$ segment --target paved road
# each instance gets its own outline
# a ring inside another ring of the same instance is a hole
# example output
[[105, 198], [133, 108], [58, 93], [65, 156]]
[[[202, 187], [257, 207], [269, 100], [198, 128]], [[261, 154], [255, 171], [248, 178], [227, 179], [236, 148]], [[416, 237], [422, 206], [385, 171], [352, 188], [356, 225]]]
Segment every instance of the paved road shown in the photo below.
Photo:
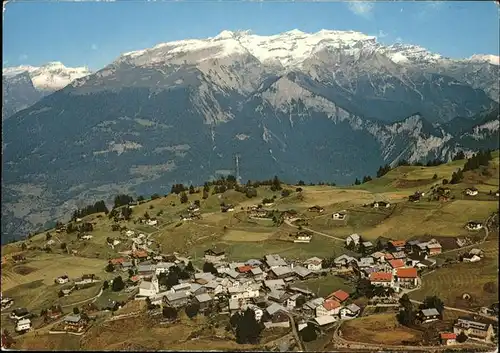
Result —
[[[493, 316], [487, 315], [477, 312], [463, 309], [452, 307], [444, 306], [444, 309], [452, 311], [456, 311], [461, 312], [468, 314], [473, 314], [471, 315], [479, 316], [496, 321], [498, 322], [498, 318]], [[418, 301], [410, 299], [411, 302], [417, 304], [422, 304], [423, 302]]]
[[[316, 234], [333, 239], [338, 241], [345, 242], [345, 239], [336, 237], [331, 235], [326, 234], [306, 227], [302, 226], [302, 229], [308, 231], [312, 232], [312, 233]], [[299, 226], [293, 225], [292, 222], [297, 219], [293, 219], [291, 220], [284, 220], [284, 223], [294, 228], [299, 228]]]

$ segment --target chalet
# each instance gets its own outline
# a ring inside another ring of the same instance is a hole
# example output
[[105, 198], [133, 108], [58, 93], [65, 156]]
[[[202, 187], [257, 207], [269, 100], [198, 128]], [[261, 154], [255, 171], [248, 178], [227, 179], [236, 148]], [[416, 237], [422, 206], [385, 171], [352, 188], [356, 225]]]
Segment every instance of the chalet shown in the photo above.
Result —
[[296, 266], [293, 268], [293, 272], [300, 278], [298, 279], [304, 280], [314, 276], [313, 272], [306, 268], [301, 266]]
[[391, 253], [392, 257], [392, 258], [397, 260], [398, 259], [404, 260], [406, 257], [406, 253], [403, 251], [399, 251]]
[[173, 293], [178, 293], [182, 292], [187, 293], [191, 288], [191, 284], [189, 283], [182, 283], [172, 286], [170, 292]]
[[420, 199], [422, 196], [420, 192], [416, 192], [412, 195], [411, 195], [408, 197], [410, 202], [416, 202], [420, 201]]
[[285, 288], [286, 285], [283, 279], [277, 279], [273, 280], [265, 280], [264, 283], [264, 287], [270, 290], [277, 289], [281, 289]]
[[374, 265], [374, 261], [373, 257], [363, 257], [358, 260], [358, 266], [360, 269], [373, 266]]
[[74, 315], [74, 314], [65, 317], [63, 323], [64, 321], [64, 329], [65, 331], [76, 332], [80, 332], [85, 328], [87, 323], [85, 319], [79, 314]]
[[11, 319], [18, 320], [22, 319], [31, 314], [29, 312], [26, 308], [17, 308], [11, 312], [10, 317]]
[[215, 263], [215, 262], [219, 262], [225, 259], [225, 252], [223, 251], [216, 252], [215, 250], [209, 249], [204, 251], [204, 257], [205, 261]]
[[390, 251], [393, 252], [404, 251], [405, 249], [406, 241], [404, 240], [393, 240], [389, 242]]
[[180, 220], [183, 221], [188, 221], [193, 219], [193, 214], [191, 213], [186, 213], [184, 212], [179, 215]]
[[390, 203], [389, 202], [381, 201], [377, 201], [372, 204], [373, 209], [374, 208], [388, 208], [390, 207]]
[[466, 195], [470, 196], [474, 196], [478, 195], [478, 189], [477, 189], [473, 187], [469, 188], [466, 188], [464, 192]]
[[67, 296], [71, 294], [75, 288], [75, 286], [73, 286], [69, 288], [65, 288], [61, 290], [61, 291], [63, 295], [63, 296]]
[[322, 268], [322, 259], [318, 257], [311, 257], [304, 262], [304, 265], [311, 271], [320, 271]]
[[88, 234], [84, 235], [80, 238], [84, 240], [89, 240], [93, 238], [93, 236]]
[[293, 310], [297, 305], [297, 299], [302, 295], [298, 293], [296, 293], [291, 295], [289, 294], [288, 293], [289, 297], [287, 299], [286, 304], [286, 308], [289, 310]]
[[148, 220], [147, 219], [146, 224], [150, 226], [154, 226], [158, 225], [158, 220], [152, 218]]
[[345, 219], [347, 215], [348, 214], [344, 211], [338, 211], [340, 212], [333, 213], [332, 218], [335, 220], [345, 220]]
[[84, 274], [81, 278], [81, 279], [80, 283], [83, 284], [88, 283], [92, 283], [96, 281], [95, 275], [93, 274]]
[[286, 266], [278, 266], [276, 267], [272, 267], [269, 273], [269, 277], [271, 278], [278, 279], [283, 279], [287, 277], [292, 276], [294, 273], [290, 267]]
[[234, 206], [232, 205], [221, 205], [221, 212], [225, 213], [226, 212], [230, 212], [234, 211]]
[[494, 334], [494, 330], [492, 324], [485, 321], [481, 319], [472, 318], [468, 317], [459, 317], [453, 327], [454, 333], [458, 335], [463, 332], [468, 336], [472, 338], [486, 342], [491, 342], [492, 338]]
[[387, 287], [392, 286], [393, 282], [393, 274], [389, 272], [373, 272], [372, 274], [371, 272], [369, 279], [372, 285], [376, 286], [380, 286]]
[[341, 303], [345, 302], [349, 297], [349, 293], [346, 292], [342, 290], [338, 290], [327, 296], [327, 299], [333, 299]]
[[481, 222], [473, 221], [469, 221], [466, 225], [466, 229], [471, 230], [473, 231], [482, 229], [483, 227], [482, 223]]
[[327, 315], [323, 316], [319, 316], [314, 318], [312, 322], [314, 324], [319, 327], [324, 327], [331, 324], [335, 323], [337, 320], [338, 319], [334, 316]]
[[207, 294], [206, 293], [204, 294], [196, 295], [194, 298], [194, 302], [198, 304], [199, 304], [201, 310], [208, 308], [212, 302], [212, 298]]
[[130, 261], [124, 261], [121, 265], [121, 267], [123, 271], [127, 271], [133, 267], [134, 267], [133, 263]]
[[289, 287], [288, 290], [289, 291], [293, 293], [296, 293], [302, 295], [306, 297], [312, 297], [316, 295], [312, 292], [306, 289], [304, 289], [297, 287]]
[[323, 304], [317, 307], [316, 308], [316, 317], [324, 316], [328, 316], [328, 315], [332, 316], [341, 314], [340, 313], [341, 305], [338, 301], [331, 299], [326, 299]]
[[252, 268], [250, 272], [253, 276], [255, 280], [262, 280], [266, 277], [266, 273], [265, 273], [258, 267], [254, 268]]
[[405, 245], [405, 252], [408, 253], [412, 253], [416, 248], [420, 242], [420, 240], [409, 240], [411, 241], [407, 241]]
[[291, 295], [282, 290], [271, 290], [270, 294], [269, 292], [268, 295], [268, 300], [273, 301], [277, 303], [282, 304], [288, 301], [288, 300], [291, 296]]
[[309, 212], [315, 212], [320, 213], [324, 212], [324, 208], [317, 205], [313, 206], [309, 208], [308, 209]]
[[277, 267], [283, 266], [287, 266], [287, 263], [278, 255], [273, 254], [271, 255], [266, 255], [265, 257], [265, 261], [268, 267], [272, 269], [272, 268]]
[[374, 249], [374, 247], [373, 243], [369, 241], [364, 241], [366, 242], [362, 242], [361, 244], [365, 251], [369, 253], [370, 252]]
[[385, 254], [382, 252], [378, 251], [370, 255], [374, 260], [374, 261], [378, 263], [382, 263], [385, 262]]
[[346, 239], [346, 246], [350, 246], [351, 244], [351, 242], [354, 246], [358, 246], [360, 243], [360, 236], [357, 234], [350, 234]]
[[307, 231], [298, 231], [294, 236], [294, 243], [310, 243], [310, 242], [312, 238], [312, 233]]
[[316, 312], [316, 308], [319, 306], [323, 305], [323, 304], [325, 301], [325, 299], [321, 297], [319, 297], [308, 301], [305, 303], [304, 304], [302, 308], [305, 314], [307, 315], [311, 315]]
[[429, 308], [427, 309], [423, 309], [418, 312], [417, 315], [418, 320], [422, 322], [423, 323], [427, 323], [439, 320], [440, 316], [440, 315], [437, 309], [433, 308]]
[[401, 259], [396, 259], [394, 260], [389, 260], [388, 262], [392, 269], [396, 269], [401, 268], [405, 266], [405, 262]]
[[334, 263], [336, 266], [337, 267], [346, 267], [350, 266], [352, 262], [356, 261], [356, 259], [347, 255], [344, 254], [334, 259]]
[[177, 308], [182, 306], [188, 303], [189, 299], [188, 294], [184, 291], [179, 291], [181, 292], [169, 293], [164, 297], [167, 304], [173, 307]]
[[15, 329], [16, 332], [26, 332], [30, 330], [31, 328], [31, 320], [26, 318], [27, 319], [22, 319], [17, 321]]
[[150, 297], [156, 295], [159, 291], [159, 285], [156, 276], [154, 276], [151, 282], [147, 281], [142, 281], [139, 286], [139, 291], [138, 295], [141, 296], [146, 297]]
[[340, 315], [341, 319], [351, 319], [356, 317], [360, 314], [361, 308], [355, 304], [351, 304], [347, 306], [342, 308], [340, 311]]
[[240, 273], [245, 274], [251, 273], [251, 272], [253, 268], [254, 267], [248, 265], [242, 266], [236, 268], [236, 271]]
[[161, 273], [168, 273], [170, 268], [174, 267], [175, 265], [174, 263], [168, 262], [158, 262], [155, 266], [155, 273], [157, 276]]
[[48, 309], [47, 312], [46, 317], [53, 320], [60, 318], [63, 314], [62, 309], [60, 306], [55, 305]]
[[418, 278], [417, 269], [415, 268], [397, 268], [395, 274], [396, 282], [407, 285], [412, 286], [417, 286], [418, 282]]
[[114, 265], [114, 266], [121, 267], [123, 263], [124, 261], [125, 263], [125, 258], [121, 257], [122, 258], [115, 258], [110, 260], [110, 263]]
[[427, 247], [429, 256], [437, 255], [441, 253], [442, 251], [442, 247], [440, 243], [435, 239], [431, 239], [431, 240], [427, 242]]
[[283, 211], [282, 214], [283, 218], [289, 220], [297, 217], [297, 211], [293, 210]]
[[4, 310], [9, 308], [14, 304], [14, 300], [11, 298], [2, 298], [1, 301], [1, 309]]
[[188, 211], [191, 212], [198, 212], [200, 209], [200, 207], [195, 204], [191, 204], [188, 208]]
[[139, 260], [146, 260], [148, 257], [148, 253], [144, 250], [136, 250], [136, 251], [132, 253], [132, 257], [133, 257]]
[[452, 345], [456, 344], [456, 336], [458, 336], [454, 333], [445, 332], [441, 332], [440, 335], [440, 341], [442, 345]]
[[272, 218], [270, 217], [270, 213], [268, 210], [262, 209], [254, 209], [256, 210], [252, 210], [250, 214], [250, 217], [257, 218]]
[[142, 278], [148, 277], [152, 276], [155, 272], [155, 265], [147, 264], [140, 264], [137, 268], [137, 274]]
[[55, 282], [59, 284], [64, 284], [69, 282], [69, 277], [66, 275], [62, 275], [64, 276], [61, 276], [57, 278], [56, 278]]
[[[280, 305], [276, 303], [272, 304], [266, 308], [266, 311], [270, 318], [271, 324], [271, 325], [265, 325], [268, 327], [276, 326], [289, 327], [289, 323], [290, 325], [287, 309]], [[274, 324], [279, 324], [277, 325], [273, 325]]]

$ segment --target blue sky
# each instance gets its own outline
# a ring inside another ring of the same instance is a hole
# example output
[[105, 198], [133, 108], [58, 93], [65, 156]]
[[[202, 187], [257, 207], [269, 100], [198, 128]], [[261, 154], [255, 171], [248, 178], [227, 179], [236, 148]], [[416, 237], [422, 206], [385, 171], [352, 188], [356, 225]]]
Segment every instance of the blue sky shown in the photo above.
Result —
[[434, 52], [451, 57], [468, 57], [474, 54], [499, 54], [499, 7], [492, 1], [458, 2], [333, 2], [221, 1], [204, 1], [184, 0], [173, 2], [155, 2], [120, 0], [112, 2], [55, 2], [30, 0], [22, 2], [9, 1], [4, 11], [3, 32], [3, 67], [27, 64], [38, 66], [50, 61], [61, 61], [67, 66], [87, 66], [94, 70], [100, 69], [111, 62], [124, 52], [146, 48], [167, 41], [189, 38], [202, 38], [216, 35], [223, 30], [252, 30], [255, 34], [269, 35], [297, 28], [305, 32], [314, 32], [322, 29], [359, 31], [371, 35], [377, 35], [380, 42], [387, 44], [397, 41], [420, 45]]

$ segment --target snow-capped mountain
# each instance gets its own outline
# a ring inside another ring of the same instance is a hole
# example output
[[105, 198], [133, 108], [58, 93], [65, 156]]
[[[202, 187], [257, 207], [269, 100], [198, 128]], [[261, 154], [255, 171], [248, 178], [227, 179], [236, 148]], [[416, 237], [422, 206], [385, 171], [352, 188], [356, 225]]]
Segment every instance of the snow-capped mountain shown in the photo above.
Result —
[[232, 170], [234, 152], [241, 155], [240, 173], [244, 179], [269, 178], [276, 174], [285, 180], [335, 181], [340, 184], [371, 174], [382, 164], [395, 163], [399, 160], [422, 161], [437, 157], [447, 159], [459, 150], [470, 151], [498, 145], [498, 104], [484, 92], [498, 90], [498, 66], [482, 60], [444, 58], [417, 46], [405, 45], [382, 46], [375, 37], [356, 32], [324, 31], [310, 34], [294, 30], [273, 36], [260, 36], [245, 32], [224, 31], [215, 37], [168, 42], [148, 49], [126, 53], [98, 72], [82, 77], [7, 119], [4, 124], [3, 216], [2, 229], [5, 234], [26, 231], [31, 226], [12, 213], [27, 187], [45, 192], [43, 203], [35, 205], [26, 200], [35, 219], [51, 219], [63, 215], [54, 213], [57, 205], [70, 205], [75, 199], [84, 198], [89, 202], [93, 195], [103, 196], [122, 191], [148, 195], [169, 187], [173, 183], [200, 183], [224, 171]]
[[91, 71], [85, 67], [79, 67], [73, 68], [64, 66], [61, 62], [51, 62], [39, 67], [25, 65], [14, 67], [3, 68], [2, 72], [3, 84], [3, 106], [2, 117], [8, 117], [18, 111], [26, 108], [34, 103], [46, 95], [63, 88], [74, 80], [91, 74]]

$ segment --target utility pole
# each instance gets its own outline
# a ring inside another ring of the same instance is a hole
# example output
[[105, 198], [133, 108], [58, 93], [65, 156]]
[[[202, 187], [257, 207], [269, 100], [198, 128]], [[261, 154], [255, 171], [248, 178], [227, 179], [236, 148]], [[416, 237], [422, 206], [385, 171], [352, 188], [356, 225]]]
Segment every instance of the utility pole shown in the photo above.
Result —
[[235, 154], [236, 173], [236, 180], [238, 184], [241, 184], [241, 179], [240, 175], [239, 164], [240, 154], [238, 153]]

